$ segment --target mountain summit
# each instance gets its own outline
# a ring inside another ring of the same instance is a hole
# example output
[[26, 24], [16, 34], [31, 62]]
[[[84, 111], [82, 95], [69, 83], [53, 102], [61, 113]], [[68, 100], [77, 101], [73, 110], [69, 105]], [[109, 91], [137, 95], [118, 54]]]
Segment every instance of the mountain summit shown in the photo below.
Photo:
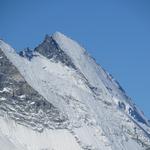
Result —
[[34, 50], [28, 48], [18, 53], [8, 44], [1, 40], [0, 41], [0, 145], [3, 150], [132, 150], [150, 150], [150, 122], [136, 106], [116, 80], [100, 66], [96, 64], [95, 60], [76, 42], [59, 32], [55, 32], [52, 36], [46, 35], [42, 43], [37, 46]]

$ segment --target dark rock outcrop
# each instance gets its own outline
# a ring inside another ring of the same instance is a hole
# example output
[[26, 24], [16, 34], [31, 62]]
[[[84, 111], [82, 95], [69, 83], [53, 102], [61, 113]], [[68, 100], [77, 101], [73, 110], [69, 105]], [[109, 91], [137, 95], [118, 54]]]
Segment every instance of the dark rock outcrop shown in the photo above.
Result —
[[67, 65], [65, 66], [71, 67], [75, 69], [76, 69], [76, 68], [69, 56], [62, 50], [61, 49], [54, 39], [51, 37], [47, 35], [46, 35], [45, 39], [39, 46], [35, 48], [35, 51], [39, 52], [41, 54], [49, 59], [54, 61], [57, 62], [62, 62], [60, 63]]
[[6, 115], [16, 121], [17, 123], [22, 124], [28, 127], [31, 127], [36, 130], [41, 131], [46, 127], [47, 128], [64, 128], [66, 124], [67, 117], [61, 113], [60, 113], [58, 109], [53, 106], [52, 104], [47, 101], [25, 81], [25, 80], [14, 65], [9, 61], [1, 49], [0, 50], [0, 115], [2, 116]]

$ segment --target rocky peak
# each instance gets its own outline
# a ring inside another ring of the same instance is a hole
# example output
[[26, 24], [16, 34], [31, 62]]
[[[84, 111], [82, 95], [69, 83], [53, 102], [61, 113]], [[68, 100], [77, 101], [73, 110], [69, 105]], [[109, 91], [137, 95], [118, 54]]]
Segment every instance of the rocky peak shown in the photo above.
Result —
[[21, 57], [25, 57], [26, 58], [30, 61], [32, 60], [30, 59], [34, 58], [32, 57], [37, 55], [33, 53], [35, 52], [31, 49], [27, 47], [28, 48], [26, 48], [23, 50], [19, 52], [19, 54]]
[[40, 45], [36, 47], [34, 51], [38, 52], [49, 59], [53, 61], [58, 63], [59, 62], [60, 62], [65, 65], [69, 67], [71, 67], [75, 69], [76, 68], [71, 59], [59, 46], [55, 40], [54, 41], [53, 36], [46, 35], [44, 40]]
[[[57, 32], [51, 36], [46, 35], [44, 40], [34, 51], [27, 49], [18, 55], [12, 47], [0, 40], [0, 120], [0, 141], [1, 139], [1, 131], [11, 139], [15, 139], [14, 143], [19, 140], [17, 132], [9, 132], [5, 131], [5, 125], [1, 124], [7, 115], [9, 119], [7, 126], [13, 119], [17, 124], [16, 131], [19, 131], [18, 125], [24, 128], [23, 131], [27, 131], [25, 138], [30, 140], [28, 141], [22, 139], [22, 145], [27, 145], [29, 150], [53, 149], [70, 149], [76, 150], [79, 149], [71, 145], [75, 143], [80, 147], [79, 150], [121, 150], [131, 149], [138, 150], [148, 150], [150, 146], [150, 131], [147, 120], [138, 108], [131, 101], [129, 102], [127, 97], [122, 89], [116, 81], [86, 53], [84, 49], [76, 42], [62, 34]], [[67, 148], [57, 147], [57, 148], [54, 145], [58, 145], [65, 139], [69, 134], [69, 138], [64, 142]], [[34, 139], [38, 145], [37, 148], [33, 147], [32, 139]], [[39, 140], [36, 140], [37, 136], [30, 136], [36, 134], [40, 132]], [[39, 55], [31, 61], [34, 54]], [[70, 145], [70, 137], [73, 137], [73, 141]], [[54, 144], [53, 146], [51, 142], [54, 139]], [[15, 138], [11, 138], [12, 133]], [[32, 129], [38, 131], [38, 132], [32, 131]], [[19, 136], [22, 137], [22, 131]], [[48, 143], [43, 143], [43, 141], [47, 141]], [[29, 143], [31, 139], [31, 146]], [[65, 136], [67, 131], [67, 136]]]

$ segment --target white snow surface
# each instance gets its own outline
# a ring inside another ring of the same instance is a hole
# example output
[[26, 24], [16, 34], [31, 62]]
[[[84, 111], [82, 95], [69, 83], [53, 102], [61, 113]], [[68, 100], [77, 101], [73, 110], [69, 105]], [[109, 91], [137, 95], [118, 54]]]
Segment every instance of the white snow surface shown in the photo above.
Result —
[[[132, 107], [132, 102], [126, 97], [124, 92], [119, 89], [119, 86], [112, 77], [99, 66], [95, 62], [78, 43], [58, 32], [57, 32], [52, 36], [60, 47], [71, 59], [74, 64], [78, 69], [78, 71], [75, 70], [66, 66], [60, 62], [55, 63], [55, 62], [47, 59], [47, 58], [36, 52], [37, 57], [33, 57], [30, 61], [25, 58], [19, 56], [11, 46], [0, 40], [0, 47], [7, 57], [20, 72], [27, 82], [47, 100], [60, 110], [62, 112], [68, 116], [70, 124], [67, 129], [58, 129], [50, 130], [46, 129], [41, 133], [39, 133], [23, 126], [16, 124], [7, 117], [0, 117], [0, 144], [4, 146], [3, 150], [10, 150], [10, 148], [16, 150], [69, 150], [142, 150], [146, 150], [146, 147], [142, 147], [142, 142], [150, 146], [150, 140], [144, 131], [143, 128], [150, 131], [149, 127], [145, 125], [142, 125], [130, 117], [127, 111], [118, 110], [118, 102], [120, 101], [125, 103], [127, 107]], [[91, 90], [86, 81], [95, 89], [96, 94]], [[136, 134], [134, 130], [135, 126], [138, 129]], [[139, 141], [136, 140], [138, 134]], [[107, 89], [112, 89], [111, 92]]]
[[64, 129], [65, 130], [46, 130], [43, 132], [42, 133], [36, 132], [30, 129], [23, 126], [17, 124], [13, 121], [10, 121], [6, 116], [5, 120], [4, 118], [0, 118], [0, 138], [1, 150], [72, 150], [82, 150], [76, 142], [75, 139], [72, 134], [68, 131]]

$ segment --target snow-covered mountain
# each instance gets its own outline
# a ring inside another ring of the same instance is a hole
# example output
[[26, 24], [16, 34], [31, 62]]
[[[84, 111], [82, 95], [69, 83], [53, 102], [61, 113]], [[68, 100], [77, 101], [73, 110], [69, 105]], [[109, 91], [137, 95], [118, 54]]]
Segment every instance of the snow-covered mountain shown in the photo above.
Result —
[[0, 150], [150, 150], [150, 123], [148, 120], [127, 95], [123, 89], [115, 79], [100, 66], [96, 64], [95, 60], [77, 43], [71, 39], [56, 31], [51, 37], [47, 35], [42, 43], [33, 50], [28, 48], [18, 53], [8, 44], [1, 40], [0, 41], [0, 146], [1, 144]]

